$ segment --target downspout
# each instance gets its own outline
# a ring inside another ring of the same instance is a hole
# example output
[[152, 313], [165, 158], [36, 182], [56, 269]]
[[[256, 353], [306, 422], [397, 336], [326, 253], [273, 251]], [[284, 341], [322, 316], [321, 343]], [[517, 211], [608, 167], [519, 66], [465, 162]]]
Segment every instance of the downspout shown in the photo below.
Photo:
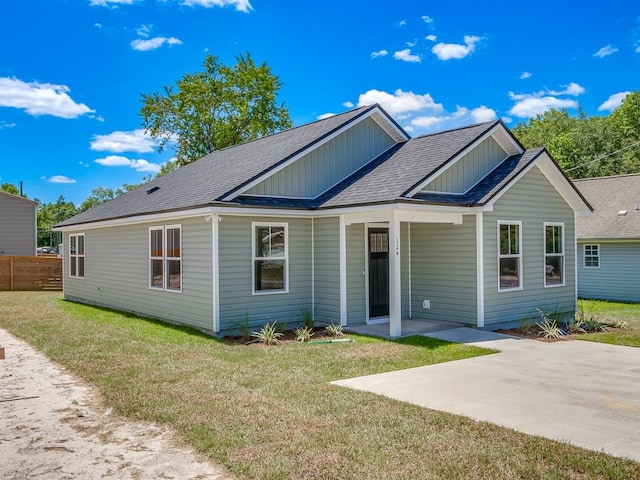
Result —
[[411, 222], [407, 222], [408, 226], [408, 301], [409, 305], [408, 314], [408, 318], [412, 320], [412, 271], [411, 248]]
[[312, 321], [315, 322], [315, 240], [314, 221], [314, 217], [311, 217], [311, 278], [311, 286], [312, 290], [311, 295], [311, 300], [312, 304], [311, 307], [311, 311]]

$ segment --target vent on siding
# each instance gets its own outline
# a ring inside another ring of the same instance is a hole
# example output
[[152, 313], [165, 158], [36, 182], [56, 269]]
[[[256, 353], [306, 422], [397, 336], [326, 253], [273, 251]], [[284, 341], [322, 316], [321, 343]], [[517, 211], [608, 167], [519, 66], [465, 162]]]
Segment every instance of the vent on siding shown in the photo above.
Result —
[[618, 211], [618, 216], [626, 216], [628, 212], [628, 210], [622, 210]]

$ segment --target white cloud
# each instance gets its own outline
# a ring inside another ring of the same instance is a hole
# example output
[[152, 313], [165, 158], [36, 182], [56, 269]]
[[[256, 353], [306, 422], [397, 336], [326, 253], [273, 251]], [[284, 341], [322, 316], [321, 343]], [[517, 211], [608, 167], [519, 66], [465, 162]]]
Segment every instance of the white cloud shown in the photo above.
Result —
[[326, 114], [322, 114], [317, 117], [317, 120], [321, 120], [335, 116], [335, 113], [324, 113]]
[[557, 98], [561, 96], [578, 96], [585, 92], [585, 88], [574, 82], [570, 82], [563, 90], [551, 90], [547, 89], [537, 92], [516, 94], [509, 91], [509, 98], [515, 102], [514, 106], [509, 110], [509, 114], [522, 118], [529, 118], [543, 113], [551, 109], [574, 108], [578, 108], [578, 103], [576, 100]]
[[101, 23], [97, 22], [95, 24], [94, 22], [94, 27], [98, 28], [99, 29], [103, 28], [103, 25]]
[[350, 101], [346, 101], [345, 103], [344, 101], [342, 105], [347, 108], [353, 108], [355, 105]]
[[520, 76], [519, 78], [522, 79], [527, 79], [531, 77], [532, 75], [533, 74], [527, 71], [523, 71]]
[[405, 49], [400, 51], [396, 51], [394, 54], [394, 59], [414, 63], [421, 63], [421, 56], [414, 54], [412, 54], [410, 49]]
[[154, 50], [160, 47], [165, 44], [172, 45], [180, 45], [184, 42], [174, 37], [155, 37], [147, 40], [137, 39], [131, 42], [131, 46], [134, 50], [143, 51], [147, 51]]
[[432, 34], [425, 36], [425, 38], [426, 40], [434, 42], [437, 40], [437, 36]]
[[431, 51], [441, 60], [462, 59], [474, 52], [476, 43], [480, 41], [480, 37], [468, 35], [464, 35], [464, 44], [449, 44], [441, 42], [432, 47]]
[[439, 112], [443, 110], [442, 104], [435, 103], [430, 94], [419, 95], [412, 92], [405, 92], [398, 88], [393, 94], [386, 92], [373, 89], [359, 95], [357, 107], [378, 103], [391, 115], [395, 115], [428, 110]]
[[0, 130], [8, 128], [12, 128], [16, 127], [16, 123], [3, 121], [0, 121]]
[[146, 172], [157, 173], [161, 170], [161, 165], [149, 162], [143, 159], [130, 159], [126, 157], [115, 155], [111, 155], [103, 158], [96, 159], [95, 162], [101, 165], [109, 167], [121, 167], [121, 166], [133, 168], [138, 172]]
[[137, 0], [90, 0], [90, 6], [101, 6], [105, 7], [118, 8], [118, 5], [129, 5], [134, 4]]
[[405, 42], [407, 46], [411, 48], [417, 45], [417, 39], [415, 39], [412, 41]]
[[428, 16], [424, 15], [426, 16], [421, 16], [421, 18], [425, 23], [430, 24], [435, 20], [429, 16]]
[[427, 129], [431, 128], [440, 123], [444, 120], [444, 117], [428, 116], [421, 116], [413, 119], [410, 124], [412, 128], [410, 129], [415, 132], [415, 128]]
[[252, 6], [248, 0], [183, 0], [181, 4], [188, 6], [201, 6], [207, 8], [218, 6], [220, 7], [229, 6], [235, 6], [235, 9], [247, 13], [254, 8]]
[[63, 184], [72, 184], [76, 183], [76, 180], [63, 175], [55, 175], [45, 180], [50, 183]]
[[153, 27], [153, 25], [148, 25], [144, 24], [142, 25], [136, 29], [136, 33], [140, 36], [146, 38], [148, 38], [151, 31]]
[[612, 111], [618, 108], [623, 101], [627, 95], [631, 93], [630, 91], [625, 91], [610, 95], [609, 98], [598, 107], [598, 111]]
[[616, 52], [618, 51], [618, 49], [609, 44], [604, 47], [601, 48], [596, 52], [592, 55], [601, 58], [611, 55]]
[[384, 49], [383, 49], [376, 52], [372, 52], [371, 54], [371, 58], [373, 59], [384, 56], [388, 55], [388, 51]]
[[405, 26], [407, 25], [407, 21], [403, 19], [404, 20], [400, 20], [399, 22], [399, 26]]
[[640, 45], [636, 47], [635, 51], [636, 53], [640, 53]]
[[23, 109], [29, 114], [34, 116], [47, 115], [68, 119], [72, 119], [95, 111], [83, 103], [77, 103], [67, 94], [71, 90], [65, 85], [59, 85], [35, 82], [25, 82], [16, 78], [0, 77], [0, 107], [9, 107]]
[[94, 135], [90, 145], [91, 150], [98, 151], [105, 151], [117, 153], [128, 152], [145, 153], [154, 151], [156, 147], [154, 140], [141, 129], [137, 129], [132, 131], [115, 131], [109, 134], [103, 135]]
[[552, 109], [573, 108], [578, 108], [578, 102], [574, 100], [557, 98], [557, 97], [546, 96], [544, 97], [530, 97], [519, 100], [509, 111], [509, 114], [522, 118], [530, 118]]
[[496, 111], [483, 105], [471, 110], [470, 113], [471, 117], [473, 118], [475, 122], [480, 123], [491, 121], [497, 119], [497, 115]]

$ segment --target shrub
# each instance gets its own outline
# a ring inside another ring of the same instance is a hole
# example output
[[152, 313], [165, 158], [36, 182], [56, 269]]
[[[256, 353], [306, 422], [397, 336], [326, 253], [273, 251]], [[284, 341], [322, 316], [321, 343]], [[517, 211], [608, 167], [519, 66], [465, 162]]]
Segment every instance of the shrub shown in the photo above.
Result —
[[324, 332], [329, 335], [335, 338], [339, 337], [344, 335], [343, 331], [343, 327], [341, 324], [337, 324], [331, 323], [331, 324], [325, 327]]
[[312, 328], [307, 326], [302, 326], [295, 329], [294, 328], [294, 333], [296, 337], [296, 341], [304, 343], [305, 342], [310, 340], [310, 339], [314, 334], [314, 332]]
[[276, 320], [272, 323], [268, 323], [263, 326], [258, 332], [252, 332], [251, 335], [253, 337], [258, 341], [266, 345], [275, 345], [280, 343], [279, 339], [284, 333], [277, 331], [276, 324]]

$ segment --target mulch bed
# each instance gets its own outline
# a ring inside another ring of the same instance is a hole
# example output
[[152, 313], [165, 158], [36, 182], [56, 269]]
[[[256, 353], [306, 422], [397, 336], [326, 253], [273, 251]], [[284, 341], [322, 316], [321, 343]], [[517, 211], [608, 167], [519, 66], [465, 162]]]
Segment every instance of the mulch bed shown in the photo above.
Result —
[[[570, 340], [574, 340], [587, 333], [605, 333], [603, 332], [580, 332], [563, 335], [558, 338], [546, 338], [541, 335], [541, 330], [536, 324], [524, 330], [520, 329], [505, 329], [497, 330], [498, 333], [501, 333], [514, 336], [531, 339], [549, 343]], [[616, 331], [620, 329], [608, 326], [606, 331]]]
[[[230, 336], [224, 337], [224, 341], [231, 344], [253, 346], [264, 347], [269, 346], [263, 344], [257, 339], [253, 337], [247, 339], [246, 337], [238, 336]], [[324, 327], [314, 327], [313, 329], [314, 335], [310, 338], [310, 342], [321, 340], [332, 340], [335, 338], [329, 335], [324, 331]], [[279, 336], [280, 345], [286, 344], [297, 343], [296, 336], [293, 330], [285, 330], [280, 338]], [[339, 339], [349, 338], [347, 334], [343, 334]], [[256, 331], [257, 329], [252, 331]]]

